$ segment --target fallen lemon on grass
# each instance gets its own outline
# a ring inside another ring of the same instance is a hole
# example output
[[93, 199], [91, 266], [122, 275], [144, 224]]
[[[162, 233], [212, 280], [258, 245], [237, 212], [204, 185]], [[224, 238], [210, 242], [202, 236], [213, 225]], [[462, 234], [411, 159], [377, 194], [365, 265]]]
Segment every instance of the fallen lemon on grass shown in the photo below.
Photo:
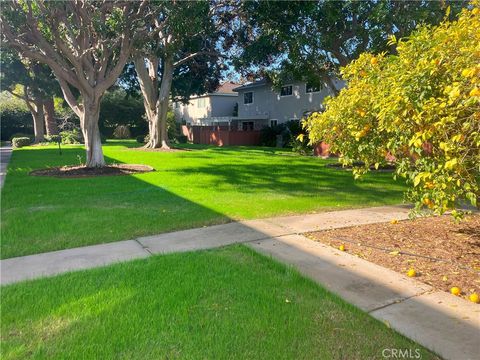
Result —
[[342, 243], [342, 245], [340, 245], [338, 249], [341, 251], [345, 251], [345, 247]]
[[461, 292], [461, 289], [458, 287], [452, 287], [450, 290], [451, 294], [456, 295], [454, 296], [459, 296]]
[[480, 298], [478, 294], [474, 293], [472, 293], [469, 297], [469, 299], [471, 302], [479, 304], [480, 302]]
[[411, 269], [407, 272], [407, 276], [410, 277], [415, 277], [416, 275], [416, 271], [413, 269]]

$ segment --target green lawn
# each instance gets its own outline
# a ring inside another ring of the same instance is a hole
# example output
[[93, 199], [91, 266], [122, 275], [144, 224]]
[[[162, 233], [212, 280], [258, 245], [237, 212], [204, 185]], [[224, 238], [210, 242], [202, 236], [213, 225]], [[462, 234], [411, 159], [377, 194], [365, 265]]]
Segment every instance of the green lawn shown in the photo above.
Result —
[[40, 359], [298, 359], [381, 359], [383, 348], [420, 349], [423, 359], [434, 359], [436, 356], [364, 313], [301, 276], [295, 271], [258, 254], [243, 246], [238, 245], [214, 250], [161, 256], [7, 286], [2, 288], [1, 334], [2, 338], [1, 359], [35, 358]]
[[258, 218], [283, 214], [302, 213], [349, 207], [359, 207], [400, 203], [402, 199], [403, 184], [393, 182], [391, 174], [381, 173], [369, 175], [362, 181], [354, 181], [350, 172], [325, 167], [327, 161], [318, 158], [297, 156], [287, 151], [264, 148], [235, 147], [225, 148], [190, 146], [194, 150], [163, 153], [132, 150], [128, 147], [139, 146], [134, 141], [120, 142], [111, 141], [103, 147], [108, 162], [145, 164], [153, 166], [157, 171], [140, 175], [75, 179], [64, 179], [28, 176], [30, 170], [68, 164], [77, 164], [86, 156], [81, 146], [64, 147], [62, 156], [55, 147], [28, 147], [14, 151], [2, 195], [1, 222], [1, 257], [6, 258], [92, 244], [122, 240], [158, 233], [227, 222], [232, 220]]

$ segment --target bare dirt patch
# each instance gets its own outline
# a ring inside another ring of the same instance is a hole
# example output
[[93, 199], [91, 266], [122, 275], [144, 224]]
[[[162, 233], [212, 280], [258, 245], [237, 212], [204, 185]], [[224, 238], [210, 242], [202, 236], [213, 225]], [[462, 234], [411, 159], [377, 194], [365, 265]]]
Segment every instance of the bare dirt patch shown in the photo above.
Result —
[[57, 167], [35, 170], [29, 173], [33, 176], [49, 176], [54, 177], [77, 178], [86, 177], [107, 176], [126, 175], [149, 172], [154, 171], [154, 169], [148, 165], [130, 164], [114, 164], [99, 168], [90, 168], [83, 166], [71, 166]]
[[322, 231], [306, 234], [310, 238], [336, 248], [343, 244], [347, 252], [405, 275], [412, 268], [416, 270], [418, 280], [430, 285], [436, 289], [449, 292], [451, 287], [456, 286], [461, 288], [462, 292], [461, 296], [467, 298], [473, 292], [480, 293], [480, 214], [467, 216], [461, 223], [455, 223], [451, 216], [444, 216], [421, 218], [397, 222], [357, 226], [348, 228]]

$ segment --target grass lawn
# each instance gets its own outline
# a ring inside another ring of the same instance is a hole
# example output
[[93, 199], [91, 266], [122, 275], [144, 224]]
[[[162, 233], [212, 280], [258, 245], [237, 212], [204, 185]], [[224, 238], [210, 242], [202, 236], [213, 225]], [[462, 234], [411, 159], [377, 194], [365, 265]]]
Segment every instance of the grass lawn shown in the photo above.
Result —
[[350, 207], [358, 207], [401, 203], [404, 186], [394, 182], [390, 173], [370, 174], [360, 181], [354, 181], [350, 172], [325, 167], [327, 161], [318, 158], [297, 156], [288, 151], [265, 148], [236, 147], [224, 148], [189, 146], [193, 151], [163, 152], [143, 152], [129, 149], [139, 145], [132, 141], [111, 141], [103, 147], [108, 163], [133, 163], [151, 165], [156, 172], [127, 176], [67, 179], [28, 176], [31, 170], [54, 166], [78, 164], [86, 156], [81, 146], [64, 146], [62, 156], [55, 147], [29, 147], [14, 150], [2, 194], [1, 222], [1, 257], [6, 258], [67, 248], [128, 239], [151, 234], [226, 222], [238, 219], [248, 219], [295, 213], [303, 213]]
[[256, 253], [240, 244], [216, 250], [160, 256], [106, 267], [11, 285], [2, 288], [1, 332], [2, 336], [1, 359], [33, 358], [40, 359], [228, 359], [381, 359], [383, 348], [420, 349], [423, 359], [432, 359], [436, 356], [318, 286], [295, 271]]

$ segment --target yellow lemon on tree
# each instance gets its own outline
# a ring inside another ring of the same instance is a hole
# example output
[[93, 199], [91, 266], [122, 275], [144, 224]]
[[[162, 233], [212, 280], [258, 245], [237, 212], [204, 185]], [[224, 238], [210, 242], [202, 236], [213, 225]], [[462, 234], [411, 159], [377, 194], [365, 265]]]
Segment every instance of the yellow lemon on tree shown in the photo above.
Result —
[[480, 89], [478, 88], [474, 88], [470, 91], [469, 95], [472, 97], [476, 96], [480, 96]]
[[415, 277], [416, 275], [416, 271], [413, 269], [411, 269], [407, 272], [407, 276], [410, 277]]
[[452, 287], [450, 290], [451, 294], [455, 295], [456, 296], [460, 295], [461, 291], [462, 290], [458, 287]]
[[370, 61], [372, 65], [376, 65], [378, 63], [378, 59], [376, 57], [372, 57]]
[[345, 247], [343, 244], [339, 246], [339, 250], [341, 251], [345, 251]]
[[469, 296], [469, 300], [474, 303], [480, 303], [480, 298], [478, 294], [474, 293], [473, 293]]

